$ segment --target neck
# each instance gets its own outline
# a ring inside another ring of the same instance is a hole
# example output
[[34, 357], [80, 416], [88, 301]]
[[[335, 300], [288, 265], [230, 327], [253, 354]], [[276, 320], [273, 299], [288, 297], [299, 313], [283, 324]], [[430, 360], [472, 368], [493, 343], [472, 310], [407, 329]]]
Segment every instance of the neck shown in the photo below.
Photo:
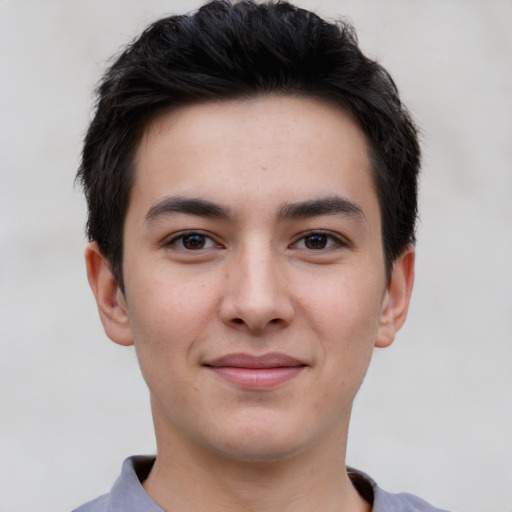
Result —
[[309, 512], [313, 509], [317, 512], [370, 512], [371, 506], [360, 497], [348, 478], [345, 465], [345, 455], [346, 443], [324, 443], [282, 460], [272, 461], [255, 461], [235, 460], [206, 449], [175, 431], [172, 436], [162, 434], [162, 425], [155, 424], [158, 445], [156, 462], [149, 476], [142, 485], [156, 503], [167, 512], [232, 512]]

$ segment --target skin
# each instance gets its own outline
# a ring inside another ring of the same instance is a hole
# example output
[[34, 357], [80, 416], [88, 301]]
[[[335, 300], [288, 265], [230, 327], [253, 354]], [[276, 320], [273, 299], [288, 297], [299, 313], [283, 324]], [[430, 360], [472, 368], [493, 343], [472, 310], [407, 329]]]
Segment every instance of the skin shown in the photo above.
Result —
[[[125, 223], [123, 272], [126, 292], [121, 292], [95, 243], [89, 245], [86, 252], [88, 275], [106, 333], [115, 343], [135, 345], [141, 369], [150, 390], [157, 442], [157, 461], [143, 487], [164, 510], [288, 510], [363, 511], [371, 508], [356, 492], [345, 473], [345, 453], [351, 405], [367, 370], [374, 347], [387, 347], [405, 320], [413, 282], [414, 252], [411, 246], [395, 262], [390, 281], [385, 278], [380, 212], [372, 180], [365, 137], [350, 116], [339, 108], [316, 100], [284, 96], [271, 96], [243, 101], [214, 102], [181, 108], [156, 119], [141, 141], [136, 160], [136, 178]], [[263, 375], [251, 381], [230, 381], [209, 363], [230, 354], [258, 356], [271, 353], [292, 357], [302, 365], [290, 377], [268, 386]]]

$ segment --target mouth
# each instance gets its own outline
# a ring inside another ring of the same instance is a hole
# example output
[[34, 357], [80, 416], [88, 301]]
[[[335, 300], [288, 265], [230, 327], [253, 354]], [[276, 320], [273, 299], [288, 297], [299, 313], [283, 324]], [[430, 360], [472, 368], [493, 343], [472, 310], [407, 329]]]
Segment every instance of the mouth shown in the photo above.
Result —
[[308, 365], [303, 362], [285, 354], [279, 353], [269, 353], [257, 356], [241, 353], [235, 353], [226, 355], [202, 364], [217, 376], [230, 383], [245, 389], [270, 389], [278, 386], [292, 379], [300, 374]]

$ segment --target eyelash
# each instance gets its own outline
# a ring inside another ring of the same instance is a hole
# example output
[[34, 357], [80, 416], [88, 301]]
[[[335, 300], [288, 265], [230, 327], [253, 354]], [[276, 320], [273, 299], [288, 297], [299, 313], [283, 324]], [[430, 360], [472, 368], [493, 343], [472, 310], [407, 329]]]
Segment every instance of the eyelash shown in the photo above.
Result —
[[[329, 232], [321, 231], [312, 231], [307, 233], [300, 235], [295, 242], [290, 245], [291, 248], [297, 248], [303, 250], [318, 252], [331, 249], [337, 247], [347, 247], [349, 244], [345, 240], [338, 236], [336, 236]], [[306, 239], [314, 237], [325, 237], [328, 245], [330, 243], [327, 247], [313, 248], [305, 246], [306, 247], [297, 247], [300, 241], [306, 244]]]
[[[178, 249], [190, 252], [193, 252], [202, 250], [209, 249], [216, 246], [219, 247], [219, 244], [210, 236], [198, 231], [188, 231], [186, 232], [182, 232], [172, 238], [164, 243], [164, 246], [169, 247], [173, 246]], [[205, 243], [210, 244], [210, 247], [200, 247], [195, 249], [191, 249], [183, 246], [178, 245], [181, 240], [182, 243], [188, 237], [201, 237]]]
[[[334, 247], [347, 247], [348, 243], [339, 237], [329, 232], [319, 231], [311, 231], [311, 232], [300, 235], [294, 243], [290, 244], [289, 248], [293, 248], [308, 251], [319, 252], [330, 249]], [[163, 244], [168, 247], [174, 246], [175, 248], [189, 252], [194, 252], [212, 248], [213, 247], [219, 247], [219, 244], [210, 236], [198, 231], [186, 231], [178, 234], [168, 241]], [[194, 249], [185, 247], [183, 244], [187, 237], [198, 237], [203, 242], [203, 246]], [[314, 237], [325, 237], [326, 247], [307, 247], [307, 239], [310, 239]], [[300, 242], [304, 242], [304, 247], [298, 247]], [[209, 245], [204, 248], [204, 244]], [[182, 245], [179, 245], [180, 241]]]

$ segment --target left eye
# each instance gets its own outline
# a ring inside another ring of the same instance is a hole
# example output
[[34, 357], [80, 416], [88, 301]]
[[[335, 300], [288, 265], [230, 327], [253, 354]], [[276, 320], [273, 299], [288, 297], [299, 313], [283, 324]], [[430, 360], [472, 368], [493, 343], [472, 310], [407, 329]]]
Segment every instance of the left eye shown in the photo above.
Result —
[[323, 233], [313, 233], [299, 239], [294, 245], [295, 248], [313, 250], [318, 250], [327, 249], [334, 246], [341, 244], [341, 241], [335, 237], [331, 235]]
[[211, 248], [217, 245], [210, 237], [200, 233], [184, 233], [174, 238], [170, 241], [168, 245], [172, 245], [177, 247], [181, 249], [192, 251]]

